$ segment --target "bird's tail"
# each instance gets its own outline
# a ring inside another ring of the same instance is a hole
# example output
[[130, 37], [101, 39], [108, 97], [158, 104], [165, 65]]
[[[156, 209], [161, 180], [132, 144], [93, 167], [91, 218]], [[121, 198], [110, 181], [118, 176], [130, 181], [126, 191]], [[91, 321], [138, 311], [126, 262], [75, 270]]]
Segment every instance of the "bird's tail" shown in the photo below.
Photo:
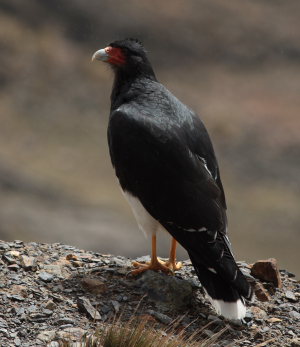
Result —
[[[217, 313], [229, 319], [240, 319], [245, 318], [246, 310], [244, 298], [250, 299], [252, 295], [252, 290], [250, 285], [238, 268], [233, 257], [229, 258], [229, 257], [224, 261], [229, 263], [225, 265], [223, 260], [222, 268], [216, 267], [212, 268], [203, 265], [203, 262], [197, 260], [197, 254], [189, 252], [190, 258], [195, 269], [197, 275], [207, 294], [208, 298], [214, 307]], [[226, 270], [224, 274], [222, 270], [226, 265]], [[228, 276], [229, 270], [232, 274], [232, 276]], [[231, 277], [231, 281], [227, 279]]]
[[179, 227], [174, 224], [165, 223], [164, 226], [177, 241], [187, 250], [197, 275], [211, 302], [218, 314], [230, 319], [240, 319], [244, 318], [246, 311], [244, 299], [251, 299], [252, 295], [252, 287], [238, 267], [233, 256], [230, 243], [226, 234], [226, 230], [217, 231], [201, 230], [193, 230]]

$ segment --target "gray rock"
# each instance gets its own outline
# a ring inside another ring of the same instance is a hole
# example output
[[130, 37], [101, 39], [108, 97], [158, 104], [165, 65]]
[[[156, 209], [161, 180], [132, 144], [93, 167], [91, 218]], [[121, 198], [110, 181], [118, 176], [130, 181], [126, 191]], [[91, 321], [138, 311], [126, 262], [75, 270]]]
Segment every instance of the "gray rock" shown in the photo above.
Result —
[[45, 304], [45, 308], [49, 310], [53, 310], [58, 306], [51, 300], [50, 300]]
[[294, 311], [289, 312], [290, 317], [297, 320], [300, 320], [300, 313], [297, 312], [293, 310]]
[[55, 265], [51, 264], [49, 265], [44, 265], [44, 269], [46, 272], [56, 276], [60, 278], [64, 278], [62, 274], [62, 269], [60, 265]]
[[44, 314], [48, 316], [51, 316], [53, 313], [53, 311], [48, 309], [45, 309], [41, 312]]
[[244, 326], [243, 325], [243, 323], [241, 319], [231, 319], [230, 322], [233, 326], [240, 327]]
[[14, 340], [15, 346], [20, 346], [21, 344], [21, 342], [19, 338], [15, 338]]
[[25, 309], [23, 307], [16, 309], [16, 311], [15, 312], [17, 316], [20, 316], [24, 314], [25, 313]]
[[19, 295], [15, 294], [16, 295], [7, 294], [7, 297], [12, 300], [15, 301], [24, 301], [25, 299], [25, 298]]
[[250, 322], [253, 318], [253, 314], [249, 311], [247, 311], [244, 319], [246, 322]]
[[10, 335], [7, 329], [1, 328], [0, 331], [0, 335], [2, 335], [6, 337], [9, 337]]
[[38, 309], [36, 305], [30, 305], [27, 309], [28, 312], [31, 313], [36, 312]]
[[144, 263], [149, 262], [150, 262], [151, 259], [149, 255], [144, 255], [146, 256], [142, 256], [135, 259], [135, 261]]
[[294, 347], [300, 347], [300, 338], [297, 338], [293, 339], [290, 341], [291, 345], [289, 346]]
[[42, 313], [32, 313], [31, 315], [30, 313], [29, 319], [30, 321], [37, 322], [43, 322], [47, 320], [48, 318], [48, 316]]
[[285, 292], [285, 296], [289, 301], [293, 302], [297, 302], [297, 299], [294, 293], [293, 292], [288, 290], [288, 291]]
[[64, 324], [60, 326], [60, 329], [64, 329], [73, 327], [73, 325], [71, 324]]
[[7, 268], [10, 270], [14, 271], [18, 271], [19, 269], [19, 265], [15, 264], [11, 264], [13, 265], [9, 265]]
[[75, 323], [73, 319], [67, 317], [63, 317], [58, 319], [55, 321], [55, 324], [59, 325], [68, 324], [73, 324]]
[[136, 286], [140, 288], [144, 292], [148, 294], [148, 298], [153, 301], [158, 308], [173, 310], [184, 310], [190, 307], [193, 299], [193, 290], [191, 285], [188, 281], [182, 280], [172, 276], [170, 276], [152, 271], [145, 271], [140, 278], [136, 280]]
[[16, 264], [17, 261], [16, 258], [15, 258], [10, 255], [6, 253], [6, 254], [3, 255], [3, 260], [9, 264]]
[[172, 320], [173, 319], [168, 316], [162, 313], [154, 311], [155, 310], [148, 310], [147, 312], [154, 317], [159, 321], [162, 323], [167, 325], [171, 324]]
[[111, 308], [109, 306], [105, 305], [104, 304], [101, 308], [101, 312], [105, 314], [109, 312], [110, 310], [111, 312]]
[[118, 313], [120, 308], [120, 303], [118, 301], [114, 300], [111, 301], [111, 302], [113, 306], [116, 313]]
[[0, 246], [0, 250], [6, 250], [10, 248], [10, 246], [6, 243], [2, 243], [1, 241]]
[[36, 271], [37, 267], [35, 258], [33, 257], [29, 257], [25, 255], [21, 255], [20, 258], [20, 263], [23, 268], [27, 271]]
[[53, 280], [54, 276], [51, 274], [47, 272], [42, 271], [39, 275], [39, 279], [43, 280], [45, 282], [51, 282]]
[[269, 331], [271, 329], [268, 327], [263, 327], [261, 330], [262, 333], [265, 333]]
[[90, 318], [94, 320], [101, 320], [101, 316], [99, 312], [93, 307], [88, 298], [84, 297], [79, 297], [77, 301], [77, 304], [79, 311], [86, 313], [89, 317]]

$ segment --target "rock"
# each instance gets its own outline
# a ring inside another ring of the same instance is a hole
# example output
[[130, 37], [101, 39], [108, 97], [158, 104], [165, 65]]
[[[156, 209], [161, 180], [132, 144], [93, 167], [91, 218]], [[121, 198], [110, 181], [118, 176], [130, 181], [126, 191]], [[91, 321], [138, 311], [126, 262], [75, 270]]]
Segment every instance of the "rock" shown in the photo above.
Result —
[[53, 280], [54, 276], [51, 274], [50, 274], [47, 272], [42, 271], [41, 273], [40, 271], [39, 278], [40, 279], [45, 282], [51, 282]]
[[43, 270], [44, 268], [45, 272], [49, 273], [56, 276], [60, 278], [64, 278], [64, 276], [62, 274], [62, 267], [60, 265], [56, 265], [53, 264], [49, 265], [44, 265]]
[[[67, 339], [74, 347], [80, 344], [80, 336], [85, 333], [92, 333], [110, 324], [118, 312], [120, 324], [125, 324], [132, 317], [144, 322], [148, 322], [159, 329], [168, 328], [179, 315], [178, 311], [184, 307], [184, 315], [178, 323], [178, 330], [186, 328], [189, 334], [200, 328], [208, 330], [202, 334], [208, 337], [220, 331], [227, 325], [226, 338], [211, 342], [213, 347], [224, 347], [235, 342], [235, 347], [268, 346], [292, 346], [291, 341], [297, 340], [300, 317], [300, 281], [296, 280], [285, 270], [280, 270], [284, 289], [277, 291], [272, 283], [262, 283], [249, 274], [250, 268], [245, 262], [238, 264], [256, 289], [257, 295], [262, 302], [254, 298], [247, 308], [248, 312], [244, 320], [229, 322], [212, 313], [200, 290], [194, 295], [198, 281], [191, 266], [187, 266], [172, 276], [148, 272], [138, 278], [126, 276], [128, 260], [124, 257], [88, 252], [59, 244], [40, 244], [36, 243], [24, 244], [11, 242], [0, 248], [1, 259], [0, 264], [1, 273], [0, 286], [0, 345], [11, 347], [36, 347], [49, 346], [58, 347]], [[40, 270], [37, 274], [29, 270], [34, 260]], [[43, 272], [54, 279], [48, 282], [41, 280], [40, 276]], [[9, 270], [11, 265], [17, 265], [15, 272]], [[74, 262], [80, 262], [81, 266], [75, 267]], [[54, 326], [56, 334], [50, 333]], [[195, 304], [189, 309], [190, 302]], [[188, 296], [185, 288], [188, 284]], [[275, 296], [270, 301], [270, 294]], [[8, 259], [2, 258], [4, 253]], [[105, 287], [105, 294], [101, 293]], [[87, 294], [83, 294], [83, 288]]]
[[297, 276], [295, 274], [290, 272], [286, 270], [279, 270], [281, 274], [286, 275], [290, 278], [293, 278]]
[[66, 256], [66, 260], [71, 261], [78, 261], [78, 259], [77, 255], [73, 254], [67, 254]]
[[7, 297], [12, 300], [15, 301], [23, 301], [25, 300], [24, 297], [21, 296], [16, 294], [16, 295], [7, 294]]
[[15, 264], [17, 263], [17, 259], [9, 255], [8, 252], [4, 254], [2, 258], [3, 258], [3, 260], [9, 264]]
[[113, 306], [116, 313], [118, 313], [120, 308], [120, 303], [118, 301], [114, 300], [111, 301], [111, 302]]
[[72, 319], [67, 317], [65, 317], [57, 319], [54, 323], [57, 325], [63, 325], [67, 324], [74, 325], [75, 323], [76, 322]]
[[18, 271], [20, 267], [18, 266], [20, 265], [14, 264], [7, 266], [8, 269], [14, 271]]
[[15, 338], [14, 341], [15, 346], [17, 347], [21, 345], [21, 342], [19, 338]]
[[282, 287], [282, 283], [279, 272], [276, 259], [272, 258], [269, 258], [271, 259], [257, 261], [252, 267], [251, 270], [251, 275], [261, 280], [273, 283], [275, 287], [281, 288]]
[[285, 292], [285, 296], [288, 300], [292, 302], [296, 302], [298, 301], [295, 295], [292, 291], [289, 290]]
[[31, 313], [29, 316], [29, 320], [33, 322], [43, 322], [47, 320], [48, 318], [49, 317], [45, 314], [41, 312], [39, 313]]
[[53, 310], [55, 309], [57, 305], [51, 300], [47, 301], [44, 307], [49, 310]]
[[8, 337], [10, 336], [8, 330], [4, 328], [0, 328], [0, 335], [2, 335]]
[[80, 341], [85, 332], [83, 329], [76, 327], [70, 327], [60, 331], [59, 330], [56, 334], [56, 337], [61, 340], [72, 341]]
[[272, 300], [268, 292], [261, 283], [257, 282], [254, 285], [254, 292], [258, 300], [263, 302]]
[[94, 320], [101, 320], [101, 316], [99, 312], [93, 307], [88, 298], [84, 297], [79, 297], [77, 301], [77, 304], [79, 311], [86, 313], [89, 317], [90, 318]]
[[283, 320], [275, 317], [272, 317], [268, 319], [267, 322], [270, 323], [275, 323], [280, 322]]
[[294, 338], [296, 339], [292, 339], [290, 342], [290, 346], [293, 347], [300, 347], [300, 338]]
[[164, 324], [168, 325], [174, 320], [168, 316], [159, 312], [157, 312], [153, 310], [148, 310], [148, 313], [152, 316], [156, 318], [156, 319]]
[[289, 314], [291, 317], [292, 318], [296, 320], [300, 320], [300, 313], [297, 312], [293, 310], [294, 311], [289, 312]]
[[244, 319], [247, 323], [248, 322], [252, 321], [253, 317], [253, 316], [252, 312], [248, 311], [247, 311], [245, 316]]
[[101, 308], [101, 312], [105, 314], [111, 311], [111, 308], [109, 306], [105, 305], [104, 304]]
[[35, 258], [33, 257], [29, 257], [25, 255], [21, 255], [20, 258], [20, 263], [23, 268], [27, 271], [36, 271], [37, 267]]
[[136, 262], [146, 263], [151, 261], [151, 259], [150, 255], [144, 255], [146, 256], [142, 256], [135, 259]]
[[47, 330], [43, 331], [37, 335], [37, 339], [38, 339], [44, 342], [49, 342], [54, 339], [56, 334], [55, 330]]
[[28, 297], [28, 288], [25, 287], [27, 286], [21, 285], [13, 285], [10, 290], [11, 294], [18, 295], [24, 298]]
[[7, 243], [3, 242], [0, 242], [0, 250], [5, 250], [10, 249], [10, 247]]
[[154, 302], [157, 307], [163, 307], [164, 309], [175, 310], [184, 310], [190, 307], [193, 297], [193, 290], [191, 284], [187, 281], [179, 279], [173, 276], [169, 276], [156, 272], [147, 270], [149, 271], [144, 272], [140, 278], [136, 280], [135, 285], [141, 289], [144, 292], [148, 294], [148, 298]]
[[83, 278], [81, 282], [82, 287], [87, 291], [90, 292], [95, 295], [105, 293], [103, 292], [107, 291], [107, 287], [106, 284], [98, 279], [89, 278], [85, 277], [87, 278]]
[[257, 318], [261, 319], [266, 317], [267, 315], [267, 313], [263, 310], [256, 306], [252, 306], [251, 309], [251, 311], [255, 317], [256, 318]]

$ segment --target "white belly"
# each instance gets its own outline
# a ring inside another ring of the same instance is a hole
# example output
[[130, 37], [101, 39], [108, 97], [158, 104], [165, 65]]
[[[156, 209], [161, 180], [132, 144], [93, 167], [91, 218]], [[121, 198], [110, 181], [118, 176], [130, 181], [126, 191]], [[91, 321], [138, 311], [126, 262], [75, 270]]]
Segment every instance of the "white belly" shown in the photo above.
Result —
[[123, 194], [130, 205], [138, 225], [140, 229], [144, 234], [145, 236], [150, 235], [150, 236], [155, 235], [158, 230], [158, 229], [162, 228], [159, 222], [152, 217], [146, 210], [141, 203], [139, 199], [133, 196], [129, 193], [121, 189]]

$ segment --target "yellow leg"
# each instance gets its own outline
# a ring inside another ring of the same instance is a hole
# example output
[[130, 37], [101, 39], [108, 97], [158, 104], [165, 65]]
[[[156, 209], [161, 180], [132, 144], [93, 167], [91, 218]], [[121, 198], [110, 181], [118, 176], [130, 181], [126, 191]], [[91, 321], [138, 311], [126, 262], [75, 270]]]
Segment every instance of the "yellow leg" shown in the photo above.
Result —
[[137, 268], [137, 269], [130, 272], [130, 274], [135, 275], [136, 275], [143, 272], [147, 270], [161, 271], [166, 272], [170, 272], [170, 269], [166, 266], [157, 258], [156, 243], [156, 235], [152, 235], [152, 250], [151, 259], [150, 263], [145, 263], [133, 262], [132, 265]]
[[169, 260], [166, 262], [164, 262], [157, 258], [156, 243], [156, 235], [152, 235], [152, 248], [151, 259], [150, 263], [145, 263], [133, 262], [132, 265], [138, 269], [136, 269], [131, 271], [130, 274], [135, 275], [139, 274], [147, 270], [162, 271], [168, 273], [172, 273], [176, 270], [179, 270], [182, 266], [181, 262], [177, 263], [176, 262], [176, 247], [177, 243], [175, 239], [173, 237], [172, 240]]
[[172, 237], [170, 253], [169, 258], [169, 260], [163, 264], [166, 266], [173, 272], [176, 270], [178, 270], [182, 267], [182, 263], [180, 262], [176, 263], [176, 253], [177, 241], [173, 238]]

